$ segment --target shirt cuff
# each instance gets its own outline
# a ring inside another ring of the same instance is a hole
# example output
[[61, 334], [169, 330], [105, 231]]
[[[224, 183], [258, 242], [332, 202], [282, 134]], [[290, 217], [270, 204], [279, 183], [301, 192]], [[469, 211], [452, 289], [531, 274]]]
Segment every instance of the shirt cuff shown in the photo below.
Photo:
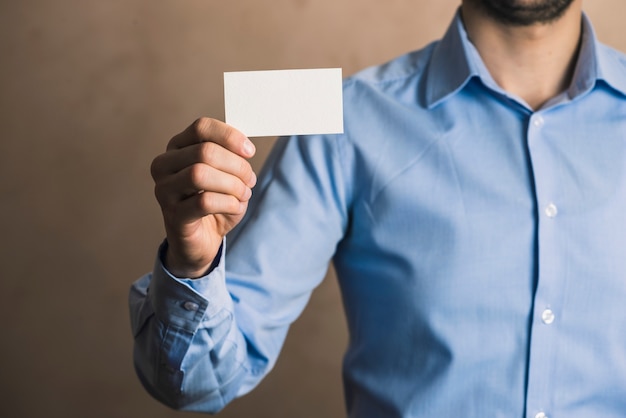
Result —
[[166, 247], [168, 242], [163, 243], [160, 248], [154, 265], [153, 274], [148, 293], [154, 311], [157, 317], [166, 324], [177, 326], [190, 332], [194, 332], [205, 315], [210, 318], [232, 303], [231, 298], [225, 283], [225, 240], [217, 257], [218, 261], [206, 276], [196, 279], [177, 278], [164, 267], [161, 255]]

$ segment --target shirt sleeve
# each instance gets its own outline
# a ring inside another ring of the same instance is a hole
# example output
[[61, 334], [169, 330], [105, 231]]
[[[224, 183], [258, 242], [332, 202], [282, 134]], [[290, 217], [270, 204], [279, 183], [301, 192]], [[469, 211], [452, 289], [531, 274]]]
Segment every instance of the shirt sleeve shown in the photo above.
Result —
[[244, 365], [245, 341], [233, 324], [233, 303], [225, 285], [224, 254], [222, 250], [218, 265], [205, 277], [194, 280], [176, 278], [167, 271], [158, 256], [152, 273], [142, 277], [132, 285], [129, 296], [132, 332], [135, 339], [134, 360], [137, 375], [148, 392], [158, 400], [175, 409], [194, 410], [212, 412], [220, 410], [227, 402], [225, 397], [239, 387], [246, 372]]
[[194, 280], [177, 279], [167, 272], [158, 258], [151, 274], [146, 275], [133, 284], [130, 294], [131, 323], [135, 342], [134, 360], [137, 374], [150, 394], [172, 408], [195, 411], [218, 412], [231, 400], [248, 392], [269, 372], [275, 363], [290, 325], [302, 312], [313, 289], [322, 281], [337, 245], [346, 231], [348, 210], [343, 187], [342, 163], [337, 150], [337, 137], [310, 137], [282, 138], [275, 146], [261, 175], [247, 214], [242, 222], [225, 240], [219, 264], [205, 277]]

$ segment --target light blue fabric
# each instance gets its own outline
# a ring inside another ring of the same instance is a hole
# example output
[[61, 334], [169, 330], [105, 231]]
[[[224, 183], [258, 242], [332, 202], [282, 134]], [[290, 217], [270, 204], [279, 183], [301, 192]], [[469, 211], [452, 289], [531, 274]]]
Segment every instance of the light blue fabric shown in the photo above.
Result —
[[533, 417], [542, 410], [550, 418], [626, 417], [626, 57], [598, 43], [586, 18], [580, 55], [571, 88], [536, 112], [497, 86], [469, 41], [458, 14], [442, 41], [345, 80], [345, 135], [281, 138], [256, 186], [250, 211], [242, 225], [227, 238], [220, 264], [209, 276], [195, 281], [174, 279], [160, 265], [132, 286], [130, 300], [137, 372], [149, 391], [168, 405], [191, 410], [217, 411], [233, 398], [249, 391], [273, 367], [290, 324], [299, 316], [313, 290], [324, 277], [329, 261], [334, 261], [344, 301], [350, 338], [344, 362], [347, 414], [351, 417]]

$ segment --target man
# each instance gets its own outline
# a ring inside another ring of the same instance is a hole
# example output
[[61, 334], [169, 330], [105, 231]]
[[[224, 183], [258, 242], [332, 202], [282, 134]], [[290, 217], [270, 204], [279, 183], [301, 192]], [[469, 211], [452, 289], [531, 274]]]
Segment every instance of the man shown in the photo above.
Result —
[[345, 135], [280, 139], [250, 199], [256, 178], [247, 161], [255, 148], [240, 132], [218, 121], [202, 118], [170, 141], [167, 152], [155, 158], [152, 170], [168, 236], [153, 271], [133, 285], [130, 298], [138, 374], [150, 393], [172, 407], [215, 412], [235, 397], [252, 389], [273, 366], [290, 323], [297, 317], [332, 259], [335, 265], [345, 305], [350, 341], [344, 362], [345, 400], [350, 417], [623, 417], [626, 412], [626, 202], [626, 57], [596, 42], [591, 25], [582, 12], [582, 0], [465, 0], [443, 39], [382, 66], [364, 71], [344, 82]]

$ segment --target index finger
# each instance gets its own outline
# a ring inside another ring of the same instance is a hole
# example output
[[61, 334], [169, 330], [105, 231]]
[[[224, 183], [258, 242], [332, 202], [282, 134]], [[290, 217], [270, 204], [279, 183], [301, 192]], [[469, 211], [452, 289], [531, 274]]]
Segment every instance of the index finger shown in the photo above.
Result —
[[178, 149], [203, 142], [213, 142], [245, 158], [249, 158], [253, 156], [256, 150], [254, 144], [241, 132], [229, 125], [219, 120], [204, 117], [198, 119], [182, 132], [172, 138], [167, 146], [167, 150]]

